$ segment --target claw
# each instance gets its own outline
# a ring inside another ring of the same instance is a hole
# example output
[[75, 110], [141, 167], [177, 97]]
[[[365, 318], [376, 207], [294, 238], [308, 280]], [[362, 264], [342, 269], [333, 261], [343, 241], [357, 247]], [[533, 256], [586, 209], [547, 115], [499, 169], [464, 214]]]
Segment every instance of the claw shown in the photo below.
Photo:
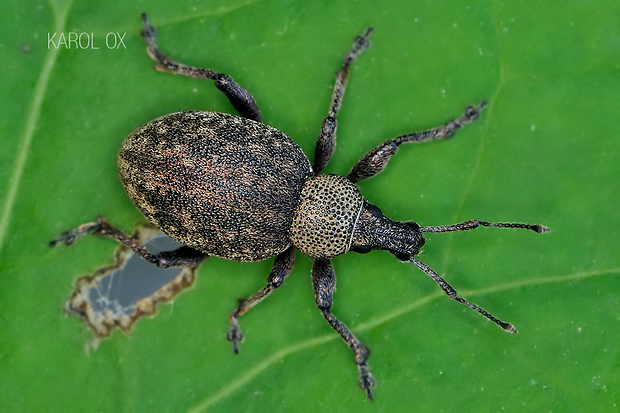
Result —
[[369, 369], [366, 363], [358, 364], [358, 367], [360, 378], [359, 380], [360, 388], [365, 391], [368, 399], [373, 401], [373, 394], [372, 389], [377, 385], [375, 380], [369, 371]]
[[372, 26], [365, 31], [363, 35], [358, 35], [355, 39], [352, 47], [345, 57], [343, 63], [343, 67], [347, 67], [365, 50], [370, 46], [370, 42], [368, 39], [373, 31]]
[[155, 32], [156, 34], [154, 27], [150, 26], [146, 12], [142, 14], [142, 19], [144, 27], [144, 28], [141, 32], [142, 37], [146, 39], [147, 37], [150, 38], [154, 39], [155, 37]]
[[79, 238], [87, 234], [92, 231], [96, 231], [101, 228], [101, 218], [98, 218], [98, 222], [92, 222], [83, 224], [76, 228], [70, 231], [66, 231], [61, 234], [61, 236], [55, 239], [50, 242], [50, 246], [53, 247], [59, 244], [71, 245]]
[[239, 352], [239, 344], [243, 339], [243, 335], [240, 328], [237, 320], [232, 320], [229, 330], [227, 334], [227, 340], [232, 343], [233, 347], [233, 352], [238, 355]]

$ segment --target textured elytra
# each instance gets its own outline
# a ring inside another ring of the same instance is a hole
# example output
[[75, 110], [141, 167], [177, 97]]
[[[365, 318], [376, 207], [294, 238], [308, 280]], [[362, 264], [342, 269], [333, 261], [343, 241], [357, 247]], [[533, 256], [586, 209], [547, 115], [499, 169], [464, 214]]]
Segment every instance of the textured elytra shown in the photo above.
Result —
[[299, 204], [295, 213], [291, 227], [290, 236], [293, 245], [306, 255], [312, 258], [329, 259], [348, 251], [350, 247], [354, 229], [364, 201], [356, 186], [350, 180], [338, 175], [323, 174], [309, 178], [305, 183], [301, 191]]
[[312, 172], [311, 165], [300, 147], [282, 132], [261, 123], [222, 113], [196, 111], [174, 113], [149, 122], [135, 131], [125, 140], [118, 154], [118, 167], [122, 182], [128, 195], [149, 221], [168, 235], [183, 244], [203, 252], [231, 260], [254, 261], [274, 256], [289, 247], [288, 231], [303, 182]]

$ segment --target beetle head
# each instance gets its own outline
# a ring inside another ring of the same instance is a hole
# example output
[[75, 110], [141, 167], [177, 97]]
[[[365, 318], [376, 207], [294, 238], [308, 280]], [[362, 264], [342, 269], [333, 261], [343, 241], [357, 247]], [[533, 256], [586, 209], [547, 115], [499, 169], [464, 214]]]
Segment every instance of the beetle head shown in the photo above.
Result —
[[366, 253], [372, 250], [386, 250], [402, 261], [407, 261], [413, 256], [418, 254], [425, 241], [419, 225], [415, 222], [409, 221], [393, 221], [384, 216], [379, 208], [367, 202], [365, 202], [355, 227], [350, 250], [355, 252]]

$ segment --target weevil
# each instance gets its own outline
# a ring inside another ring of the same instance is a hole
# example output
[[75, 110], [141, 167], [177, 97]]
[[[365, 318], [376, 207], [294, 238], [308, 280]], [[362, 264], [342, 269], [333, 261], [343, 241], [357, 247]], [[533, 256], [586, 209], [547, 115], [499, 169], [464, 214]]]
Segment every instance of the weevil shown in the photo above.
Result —
[[213, 70], [189, 66], [172, 60], [157, 47], [155, 30], [143, 13], [143, 36], [156, 70], [201, 79], [212, 79], [219, 90], [223, 92], [240, 116], [206, 111], [179, 112], [160, 117], [143, 125], [126, 138], [118, 152], [118, 170], [125, 190], [135, 205], [154, 226], [183, 245], [175, 250], [152, 254], [138, 241], [101, 218], [64, 233], [50, 244], [70, 244], [87, 233], [111, 238], [133, 249], [139, 256], [160, 267], [197, 265], [210, 256], [236, 261], [256, 261], [276, 257], [266, 285], [248, 298], [240, 301], [230, 316], [230, 327], [226, 335], [236, 354], [243, 337], [238, 319], [281, 286], [293, 269], [296, 249], [314, 260], [311, 275], [316, 304], [324, 318], [352, 350], [359, 375], [359, 385], [372, 400], [375, 381], [368, 368], [369, 349], [331, 311], [336, 280], [332, 259], [348, 252], [366, 253], [375, 250], [385, 250], [401, 261], [411, 262], [435, 281], [450, 298], [467, 306], [511, 333], [517, 332], [514, 326], [497, 318], [477, 305], [459, 296], [454, 288], [432, 269], [415, 257], [425, 242], [424, 234], [471, 230], [480, 227], [519, 228], [545, 234], [550, 228], [540, 225], [472, 220], [452, 225], [422, 226], [412, 221], [392, 221], [359, 193], [356, 183], [379, 174], [404, 143], [418, 143], [450, 138], [459, 129], [478, 118], [486, 103], [469, 106], [461, 116], [433, 129], [403, 135], [385, 141], [364, 155], [346, 176], [321, 173], [334, 153], [336, 142], [337, 115], [340, 110], [352, 63], [369, 47], [372, 28], [357, 36], [338, 70], [330, 106], [321, 126], [312, 164], [299, 146], [284, 133], [261, 122], [260, 110], [253, 96], [227, 75]]

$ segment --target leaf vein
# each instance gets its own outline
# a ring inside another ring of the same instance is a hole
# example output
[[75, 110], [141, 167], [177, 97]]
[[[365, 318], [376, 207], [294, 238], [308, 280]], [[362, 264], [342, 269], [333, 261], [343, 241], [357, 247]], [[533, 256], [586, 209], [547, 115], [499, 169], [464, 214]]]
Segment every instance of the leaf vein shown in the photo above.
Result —
[[[215, 405], [223, 399], [232, 394], [264, 371], [270, 368], [289, 355], [313, 347], [319, 346], [338, 339], [339, 335], [330, 333], [292, 345], [277, 352], [252, 367], [231, 381], [228, 385], [189, 410], [193, 413], [202, 412]], [[508, 290], [516, 290], [528, 286], [588, 279], [607, 275], [620, 274], [620, 267], [607, 269], [586, 271], [560, 276], [535, 278], [512, 283], [498, 285], [482, 289], [463, 291], [462, 296], [477, 296], [495, 293]], [[371, 330], [392, 320], [405, 315], [431, 302], [444, 296], [440, 290], [419, 299], [409, 304], [396, 309], [382, 316], [360, 324], [351, 330], [357, 333]]]
[[[0, 252], [3, 248], [5, 243], [5, 239], [17, 196], [36, 127], [40, 117], [41, 109], [49, 81], [50, 76], [58, 56], [60, 48], [50, 48], [47, 52], [39, 78], [37, 81], [31, 101], [23, 132], [21, 136], [15, 163], [8, 185], [7, 195], [2, 206], [2, 211], [0, 215]], [[68, 12], [71, 7], [72, 1], [68, 1], [62, 8], [57, 4], [51, 3], [50, 5], [54, 13], [55, 23], [55, 32], [62, 32], [65, 28]]]

